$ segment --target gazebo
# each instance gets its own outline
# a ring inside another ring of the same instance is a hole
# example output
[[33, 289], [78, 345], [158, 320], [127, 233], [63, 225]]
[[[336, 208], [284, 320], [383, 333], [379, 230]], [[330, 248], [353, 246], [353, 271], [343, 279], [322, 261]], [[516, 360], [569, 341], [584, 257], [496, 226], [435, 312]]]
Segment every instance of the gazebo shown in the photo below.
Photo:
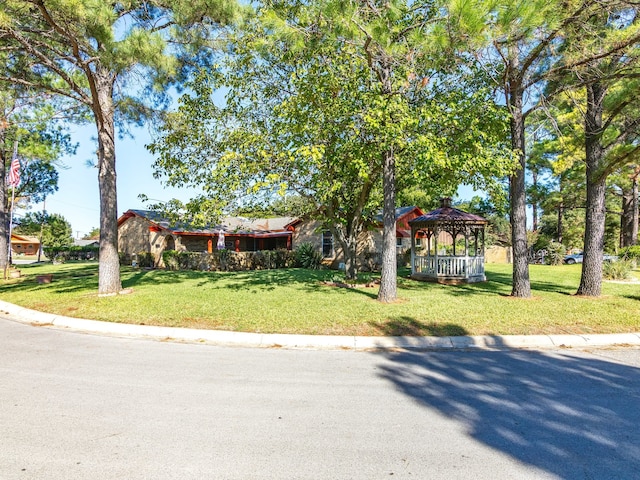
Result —
[[411, 276], [415, 279], [448, 284], [469, 283], [486, 281], [484, 268], [485, 232], [487, 220], [482, 217], [451, 207], [451, 198], [443, 198], [439, 208], [409, 221], [411, 229]]

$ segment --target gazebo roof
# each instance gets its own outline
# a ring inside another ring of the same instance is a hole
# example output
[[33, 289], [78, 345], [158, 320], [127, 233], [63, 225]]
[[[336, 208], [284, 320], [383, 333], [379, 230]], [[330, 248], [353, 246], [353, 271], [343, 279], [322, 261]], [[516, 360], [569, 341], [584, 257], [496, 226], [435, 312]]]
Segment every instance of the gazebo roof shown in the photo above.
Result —
[[451, 198], [442, 198], [440, 207], [421, 216], [417, 217], [408, 223], [412, 226], [420, 227], [427, 226], [432, 226], [438, 224], [457, 224], [484, 225], [489, 222], [483, 217], [454, 208], [450, 206]]

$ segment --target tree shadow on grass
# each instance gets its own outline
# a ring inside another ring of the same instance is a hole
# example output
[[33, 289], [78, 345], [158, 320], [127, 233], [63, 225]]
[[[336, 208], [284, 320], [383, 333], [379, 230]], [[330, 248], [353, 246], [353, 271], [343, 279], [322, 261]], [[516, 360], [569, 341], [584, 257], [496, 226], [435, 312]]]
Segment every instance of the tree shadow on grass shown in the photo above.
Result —
[[[481, 352], [385, 352], [386, 360], [380, 364], [380, 376], [426, 408], [437, 411], [464, 426], [470, 438], [503, 453], [520, 462], [531, 465], [564, 479], [640, 478], [640, 373], [640, 369], [602, 360], [569, 355], [521, 351]], [[430, 433], [425, 432], [425, 441]]]
[[242, 290], [249, 289], [257, 292], [262, 291], [272, 291], [281, 286], [295, 287], [299, 291], [306, 293], [316, 293], [321, 290], [344, 295], [356, 294], [376, 298], [377, 294], [370, 289], [363, 288], [344, 288], [323, 283], [327, 275], [327, 271], [293, 268], [291, 269], [257, 270], [237, 272], [225, 272], [223, 278], [230, 280], [219, 287], [234, 290]]
[[[121, 267], [122, 288], [134, 288], [145, 286], [174, 284], [192, 282], [195, 288], [209, 287], [236, 290], [252, 290], [256, 292], [270, 292], [281, 286], [294, 287], [303, 292], [313, 293], [323, 289], [340, 294], [356, 294], [376, 298], [376, 294], [371, 289], [357, 288], [341, 288], [324, 285], [323, 281], [327, 275], [327, 271], [294, 268], [290, 269], [272, 269], [230, 272], [184, 270], [174, 271], [155, 269], [134, 269], [130, 267]], [[1, 285], [1, 291], [12, 292], [46, 290], [58, 293], [71, 293], [80, 291], [95, 292], [98, 287], [98, 264], [88, 265], [67, 270], [63, 268], [53, 271], [53, 281], [49, 284], [37, 284], [36, 276], [43, 273], [41, 270], [28, 273], [18, 281]]]
[[[88, 264], [79, 267], [75, 265], [70, 269], [60, 269], [52, 272], [47, 270], [33, 270], [23, 269], [23, 277], [14, 282], [2, 285], [1, 291], [6, 292], [25, 292], [38, 290], [45, 291], [53, 291], [59, 293], [63, 293], [91, 289], [97, 289], [98, 281], [98, 275], [97, 264]], [[50, 273], [53, 275], [51, 283], [43, 284], [38, 283], [38, 276]]]
[[[512, 278], [509, 274], [490, 272], [486, 272], [487, 281], [481, 282], [453, 285], [447, 285], [450, 294], [456, 296], [485, 295], [491, 295], [507, 297], [511, 296]], [[577, 287], [569, 286], [551, 282], [537, 281], [531, 280], [531, 286], [532, 292], [541, 291], [565, 295], [573, 295]], [[420, 283], [428, 283], [415, 280], [414, 281]]]
[[467, 330], [459, 325], [447, 323], [443, 324], [422, 322], [414, 318], [406, 316], [401, 316], [381, 322], [370, 321], [369, 324], [383, 335], [388, 336], [463, 336], [468, 334]]

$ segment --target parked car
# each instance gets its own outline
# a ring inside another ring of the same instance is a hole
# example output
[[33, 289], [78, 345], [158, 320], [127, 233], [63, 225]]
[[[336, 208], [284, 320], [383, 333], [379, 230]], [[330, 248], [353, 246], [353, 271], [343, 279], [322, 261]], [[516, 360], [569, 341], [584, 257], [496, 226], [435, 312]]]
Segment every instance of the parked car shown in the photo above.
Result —
[[[579, 253], [567, 255], [564, 258], [564, 264], [570, 264], [583, 263], [583, 252], [579, 252]], [[603, 261], [608, 262], [614, 261], [618, 260], [618, 257], [614, 255], [609, 255], [605, 254], [603, 257]]]

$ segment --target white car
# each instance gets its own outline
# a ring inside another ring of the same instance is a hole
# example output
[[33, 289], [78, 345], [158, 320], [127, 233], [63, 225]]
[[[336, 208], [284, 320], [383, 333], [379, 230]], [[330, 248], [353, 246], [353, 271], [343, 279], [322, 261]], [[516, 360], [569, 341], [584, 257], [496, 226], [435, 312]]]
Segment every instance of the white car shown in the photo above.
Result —
[[[564, 258], [564, 263], [569, 264], [583, 263], [583, 251], [575, 254], [567, 255]], [[603, 261], [607, 262], [614, 261], [618, 260], [618, 256], [610, 255], [605, 254], [603, 257]]]

